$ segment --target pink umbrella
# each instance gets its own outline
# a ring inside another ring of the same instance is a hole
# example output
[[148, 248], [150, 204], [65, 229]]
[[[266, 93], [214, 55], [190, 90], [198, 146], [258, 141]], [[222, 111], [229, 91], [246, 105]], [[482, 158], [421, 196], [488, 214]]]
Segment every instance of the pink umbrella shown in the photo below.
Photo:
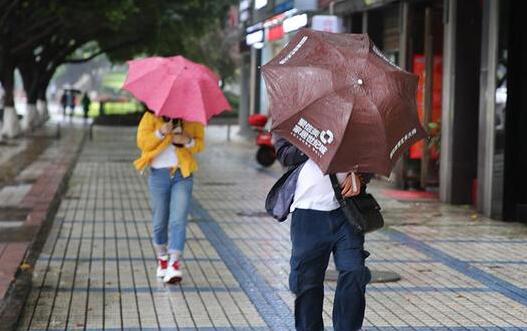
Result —
[[159, 116], [166, 116], [170, 118], [179, 118], [189, 121], [199, 122], [205, 124], [213, 116], [227, 110], [231, 111], [231, 107], [219, 86], [219, 79], [210, 69], [203, 65], [191, 61], [181, 56], [164, 58], [156, 57], [128, 61], [129, 69], [123, 88], [129, 91], [138, 99], [144, 103]]

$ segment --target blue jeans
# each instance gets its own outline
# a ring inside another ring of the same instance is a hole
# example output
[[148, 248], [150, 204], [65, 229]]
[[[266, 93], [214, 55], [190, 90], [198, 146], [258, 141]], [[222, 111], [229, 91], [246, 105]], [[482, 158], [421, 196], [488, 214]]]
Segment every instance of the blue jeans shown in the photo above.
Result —
[[193, 180], [192, 176], [184, 178], [178, 169], [172, 177], [170, 175], [170, 169], [166, 168], [155, 169], [151, 168], [148, 182], [150, 192], [153, 217], [153, 243], [158, 247], [168, 245], [168, 254], [182, 254], [184, 249], [186, 234], [186, 229], [190, 203], [192, 194]]
[[322, 316], [324, 293], [324, 279], [330, 256], [333, 251], [335, 264], [339, 274], [333, 308], [333, 322], [335, 331], [346, 331], [359, 330], [362, 326], [365, 309], [365, 287], [372, 277], [364, 262], [369, 253], [363, 250], [364, 239], [363, 235], [355, 233], [340, 209], [329, 211], [322, 211], [302, 209], [297, 209], [293, 212], [291, 227], [292, 252], [291, 261], [291, 271], [289, 281], [291, 291], [296, 295], [295, 304], [295, 325], [297, 330], [307, 331], [324, 329]]

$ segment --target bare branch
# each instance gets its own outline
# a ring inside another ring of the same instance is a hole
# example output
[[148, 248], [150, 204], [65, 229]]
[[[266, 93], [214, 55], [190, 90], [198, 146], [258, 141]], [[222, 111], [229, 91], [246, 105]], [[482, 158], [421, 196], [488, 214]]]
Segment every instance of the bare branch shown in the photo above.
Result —
[[78, 59], [72, 59], [64, 61], [63, 63], [68, 63], [72, 64], [79, 63], [85, 63], [102, 54], [117, 50], [126, 47], [131, 46], [140, 42], [140, 39], [133, 39], [135, 40], [131, 40], [120, 43], [100, 50], [86, 58]]
[[57, 21], [49, 26], [44, 30], [28, 39], [24, 39], [24, 42], [18, 45], [13, 47], [10, 52], [15, 55], [24, 51], [28, 48], [32, 49], [41, 41], [52, 36], [56, 32], [60, 30], [61, 23]]
[[[11, 11], [15, 9], [16, 7], [20, 2], [20, 0], [13, 0], [15, 1], [11, 1], [9, 5], [5, 9], [3, 14], [1, 18], [0, 16], [0, 26], [4, 24], [4, 22], [9, 15], [11, 15]], [[2, 4], [2, 6], [3, 8], [4, 4]]]
[[70, 59], [63, 62], [64, 63], [71, 64], [75, 64], [84, 63], [89, 61], [93, 59], [102, 54], [106, 53], [106, 50], [101, 50], [85, 58], [75, 59]]
[[49, 25], [49, 24], [53, 23], [57, 24], [58, 22], [57, 17], [53, 16], [50, 16], [45, 18], [40, 21], [34, 22], [36, 23], [32, 25], [25, 28], [24, 33], [30, 33], [35, 30], [38, 30], [44, 27]]

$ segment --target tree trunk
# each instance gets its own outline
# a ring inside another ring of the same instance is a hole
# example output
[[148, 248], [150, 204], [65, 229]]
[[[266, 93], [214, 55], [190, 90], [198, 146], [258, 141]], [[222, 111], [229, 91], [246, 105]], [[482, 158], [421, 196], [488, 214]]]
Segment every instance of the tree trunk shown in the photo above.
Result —
[[49, 112], [47, 104], [46, 93], [47, 85], [43, 90], [39, 89], [37, 97], [37, 105], [36, 103], [38, 113], [42, 123], [45, 123], [49, 118]]
[[41, 75], [38, 83], [37, 92], [37, 109], [39, 109], [39, 103], [41, 108], [39, 111], [41, 118], [42, 124], [49, 119], [49, 111], [47, 105], [47, 99], [46, 95], [47, 89], [52, 78], [58, 66], [52, 66], [50, 67], [43, 68], [44, 70], [43, 74]]
[[40, 124], [40, 120], [36, 105], [38, 94], [38, 70], [29, 62], [24, 62], [19, 65], [19, 69], [21, 74], [24, 87], [26, 93], [27, 101], [26, 110], [26, 114], [23, 119], [22, 125], [23, 131], [28, 131], [36, 127]]
[[15, 67], [5, 59], [0, 78], [5, 93], [4, 96], [4, 109], [3, 124], [1, 134], [11, 138], [18, 136], [21, 132], [20, 122], [17, 114], [15, 109], [14, 100], [14, 71]]

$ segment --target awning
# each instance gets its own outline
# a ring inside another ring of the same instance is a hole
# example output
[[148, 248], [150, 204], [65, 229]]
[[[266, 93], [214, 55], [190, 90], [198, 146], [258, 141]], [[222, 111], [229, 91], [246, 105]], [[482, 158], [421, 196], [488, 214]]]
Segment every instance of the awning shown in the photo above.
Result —
[[349, 0], [335, 3], [334, 8], [334, 14], [339, 15], [343, 15], [350, 14], [356, 12], [360, 12], [369, 10], [381, 7], [394, 2], [397, 0]]

